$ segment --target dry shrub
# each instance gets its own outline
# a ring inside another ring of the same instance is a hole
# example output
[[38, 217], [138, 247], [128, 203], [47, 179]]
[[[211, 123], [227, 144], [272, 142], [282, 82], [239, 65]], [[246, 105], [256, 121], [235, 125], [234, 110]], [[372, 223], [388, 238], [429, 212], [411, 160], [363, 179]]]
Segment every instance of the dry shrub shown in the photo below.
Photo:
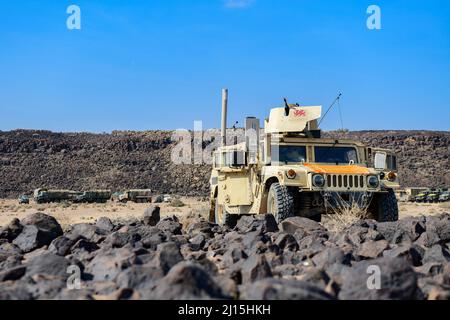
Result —
[[186, 205], [180, 200], [181, 199], [176, 198], [174, 199], [170, 202], [170, 206], [175, 207], [182, 207]]
[[369, 213], [368, 208], [371, 201], [371, 197], [367, 193], [364, 197], [351, 195], [348, 200], [344, 200], [340, 194], [334, 192], [333, 197], [333, 205], [325, 199], [325, 205], [329, 214], [322, 220], [324, 225], [330, 232], [339, 232], [359, 220], [369, 218]]

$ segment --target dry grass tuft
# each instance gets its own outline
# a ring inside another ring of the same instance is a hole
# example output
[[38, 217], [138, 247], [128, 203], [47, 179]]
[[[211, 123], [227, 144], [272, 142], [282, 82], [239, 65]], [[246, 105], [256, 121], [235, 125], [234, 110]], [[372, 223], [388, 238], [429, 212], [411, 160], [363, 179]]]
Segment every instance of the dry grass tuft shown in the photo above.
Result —
[[334, 194], [334, 204], [332, 205], [326, 203], [327, 208], [333, 213], [327, 215], [323, 220], [323, 224], [329, 231], [334, 232], [339, 232], [343, 230], [354, 223], [362, 219], [369, 219], [369, 213], [368, 208], [370, 204], [370, 198], [366, 197], [364, 198], [350, 197], [350, 200], [345, 200], [338, 194]]
[[176, 198], [174, 199], [170, 202], [170, 206], [175, 207], [181, 207], [185, 206], [184, 202], [183, 202], [179, 199]]

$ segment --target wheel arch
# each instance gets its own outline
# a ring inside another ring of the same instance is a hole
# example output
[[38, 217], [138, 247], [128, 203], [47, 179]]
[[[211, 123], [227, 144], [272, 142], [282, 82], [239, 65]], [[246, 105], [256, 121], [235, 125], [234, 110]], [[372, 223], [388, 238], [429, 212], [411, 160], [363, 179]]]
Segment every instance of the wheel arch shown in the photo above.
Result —
[[265, 191], [268, 192], [270, 188], [270, 186], [274, 183], [279, 183], [279, 179], [277, 177], [273, 176], [271, 177], [269, 177], [265, 182]]

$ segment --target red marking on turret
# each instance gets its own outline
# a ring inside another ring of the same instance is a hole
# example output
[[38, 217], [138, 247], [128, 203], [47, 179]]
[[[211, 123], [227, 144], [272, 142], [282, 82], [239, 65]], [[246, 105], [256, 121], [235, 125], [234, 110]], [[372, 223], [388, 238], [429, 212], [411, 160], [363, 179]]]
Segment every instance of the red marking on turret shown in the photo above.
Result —
[[301, 117], [305, 117], [306, 115], [306, 114], [305, 110], [294, 110], [294, 116]]

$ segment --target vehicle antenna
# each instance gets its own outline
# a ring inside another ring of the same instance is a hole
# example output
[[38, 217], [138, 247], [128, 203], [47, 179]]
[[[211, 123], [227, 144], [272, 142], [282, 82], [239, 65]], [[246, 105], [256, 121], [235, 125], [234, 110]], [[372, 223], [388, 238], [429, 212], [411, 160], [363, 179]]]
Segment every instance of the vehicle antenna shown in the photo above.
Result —
[[325, 118], [328, 113], [334, 105], [338, 102], [339, 102], [340, 98], [342, 95], [342, 93], [339, 93], [339, 94], [333, 102], [329, 107], [325, 113], [324, 115], [319, 122], [318, 126], [319, 125], [320, 127], [320, 125]]
[[343, 122], [342, 112], [340, 103], [340, 99], [338, 99], [338, 108], [340, 117], [341, 127], [342, 131], [344, 131], [344, 127]]

